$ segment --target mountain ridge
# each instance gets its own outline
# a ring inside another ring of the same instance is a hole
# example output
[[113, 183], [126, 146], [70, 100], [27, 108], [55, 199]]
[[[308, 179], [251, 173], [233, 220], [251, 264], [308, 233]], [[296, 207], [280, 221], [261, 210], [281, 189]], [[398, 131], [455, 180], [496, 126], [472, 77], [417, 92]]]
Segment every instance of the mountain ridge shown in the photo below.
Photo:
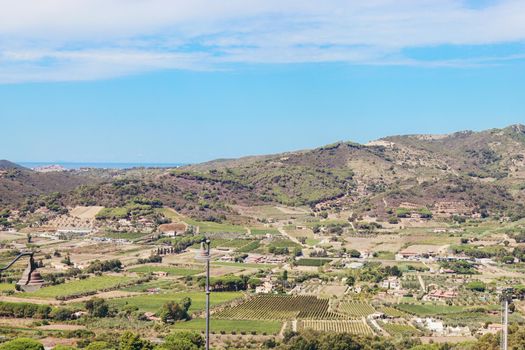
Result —
[[[30, 195], [48, 194], [51, 189], [64, 193], [66, 205], [89, 205], [120, 206], [137, 196], [159, 199], [165, 204], [175, 208], [185, 214], [203, 219], [220, 220], [236, 216], [235, 205], [259, 205], [267, 203], [277, 203], [293, 206], [307, 205], [318, 210], [333, 208], [350, 210], [357, 213], [387, 218], [392, 209], [408, 203], [438, 212], [441, 208], [452, 205], [470, 214], [502, 216], [517, 216], [525, 202], [525, 126], [518, 124], [504, 128], [479, 131], [462, 131], [444, 135], [404, 135], [384, 137], [365, 145], [349, 141], [338, 142], [313, 149], [233, 159], [220, 159], [173, 169], [137, 169], [101, 172], [90, 177], [72, 171], [48, 176], [67, 186], [30, 186]], [[19, 194], [28, 189], [20, 185]], [[10, 187], [3, 181], [4, 192]], [[41, 178], [40, 174], [34, 173], [33, 178]]]

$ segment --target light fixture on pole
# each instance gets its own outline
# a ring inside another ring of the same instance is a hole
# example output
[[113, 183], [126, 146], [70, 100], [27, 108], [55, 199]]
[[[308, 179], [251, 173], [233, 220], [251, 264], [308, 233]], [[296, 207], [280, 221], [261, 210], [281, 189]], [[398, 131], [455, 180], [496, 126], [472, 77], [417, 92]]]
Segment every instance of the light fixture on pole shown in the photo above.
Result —
[[34, 252], [24, 252], [15, 257], [9, 264], [4, 267], [0, 268], [0, 273], [8, 269], [18, 261], [21, 257], [29, 256], [28, 266], [23, 273], [22, 277], [16, 284], [17, 288], [19, 288], [27, 292], [31, 292], [36, 290], [42, 287], [45, 282], [40, 274], [37, 270], [37, 265], [34, 260]]
[[210, 320], [210, 291], [209, 287], [210, 277], [210, 259], [211, 257], [210, 252], [210, 248], [211, 242], [208, 238], [201, 241], [201, 247], [196, 259], [205, 261], [206, 267], [206, 282], [205, 286], [206, 300], [206, 321], [205, 342], [206, 346], [205, 349], [209, 350], [209, 346], [210, 340], [209, 342]]

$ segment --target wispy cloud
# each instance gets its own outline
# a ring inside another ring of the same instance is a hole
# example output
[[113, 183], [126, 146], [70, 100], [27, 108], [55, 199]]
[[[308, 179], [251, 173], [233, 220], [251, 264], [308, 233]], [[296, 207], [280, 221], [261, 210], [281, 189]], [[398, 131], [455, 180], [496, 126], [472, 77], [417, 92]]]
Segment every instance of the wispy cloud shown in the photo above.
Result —
[[230, 0], [226, 1], [204, 0], [17, 0], [0, 0], [0, 82], [57, 81], [100, 79], [163, 69], [219, 69], [241, 63], [275, 63], [344, 62], [352, 64], [393, 65], [462, 66], [501, 64], [514, 60], [522, 60], [525, 49], [523, 43], [514, 52], [502, 54], [496, 49], [488, 54], [475, 54], [465, 57], [436, 58], [430, 53], [425, 57], [412, 57], [406, 50], [412, 48], [435, 48], [443, 45], [496, 47], [500, 45], [525, 42], [525, 0], [484, 1], [485, 6], [472, 6], [473, 1], [447, 0], [286, 0]]

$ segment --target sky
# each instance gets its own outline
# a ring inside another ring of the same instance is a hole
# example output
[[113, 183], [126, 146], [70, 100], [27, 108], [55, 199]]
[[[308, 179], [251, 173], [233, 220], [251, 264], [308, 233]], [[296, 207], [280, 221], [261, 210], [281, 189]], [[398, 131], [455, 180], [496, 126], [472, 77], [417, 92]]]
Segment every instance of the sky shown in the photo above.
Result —
[[173, 0], [0, 0], [0, 158], [16, 161], [137, 162], [193, 163], [212, 159], [281, 152], [315, 147], [341, 140], [364, 142], [390, 135], [421, 133], [446, 133], [461, 130], [480, 130], [525, 122], [525, 0], [322, 0], [195, 0], [191, 1]]

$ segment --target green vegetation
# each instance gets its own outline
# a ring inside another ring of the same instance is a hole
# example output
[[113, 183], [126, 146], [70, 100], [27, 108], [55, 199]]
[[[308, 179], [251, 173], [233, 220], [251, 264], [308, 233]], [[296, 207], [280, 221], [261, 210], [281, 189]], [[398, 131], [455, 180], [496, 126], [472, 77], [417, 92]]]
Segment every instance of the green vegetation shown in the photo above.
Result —
[[168, 266], [159, 266], [146, 265], [142, 266], [136, 267], [129, 269], [130, 272], [143, 273], [147, 274], [157, 272], [165, 272], [170, 275], [177, 276], [190, 276], [203, 272], [200, 270], [191, 269], [187, 268], [183, 268]]
[[28, 292], [19, 294], [20, 297], [31, 298], [65, 298], [73, 296], [89, 295], [90, 293], [115, 288], [133, 281], [132, 278], [124, 276], [117, 276], [106, 275], [102, 276], [96, 276], [80, 280], [76, 280], [59, 285], [45, 287], [33, 292]]
[[[218, 319], [212, 318], [210, 323], [212, 331], [218, 333], [224, 332], [229, 333], [233, 332], [238, 333], [244, 332], [249, 333], [255, 332], [258, 334], [278, 334], [283, 323], [279, 321], [263, 320], [234, 320]], [[195, 331], [201, 331], [205, 329], [205, 319], [194, 319], [187, 322], [176, 322], [173, 329], [179, 329]]]
[[[127, 306], [135, 307], [142, 312], [159, 312], [163, 305], [169, 301], [178, 302], [187, 297], [191, 299], [192, 303], [189, 312], [193, 312], [203, 310], [205, 306], [205, 293], [199, 291], [199, 292], [162, 293], [161, 294], [141, 295], [124, 298], [114, 299], [109, 300], [110, 305], [120, 308]], [[243, 293], [237, 292], [222, 292], [218, 293], [212, 293], [210, 298], [212, 306], [233, 300], [241, 297]]]
[[319, 267], [331, 262], [333, 260], [329, 259], [322, 259], [306, 258], [302, 258], [300, 259], [295, 261], [295, 264], [299, 266], [314, 266]]

